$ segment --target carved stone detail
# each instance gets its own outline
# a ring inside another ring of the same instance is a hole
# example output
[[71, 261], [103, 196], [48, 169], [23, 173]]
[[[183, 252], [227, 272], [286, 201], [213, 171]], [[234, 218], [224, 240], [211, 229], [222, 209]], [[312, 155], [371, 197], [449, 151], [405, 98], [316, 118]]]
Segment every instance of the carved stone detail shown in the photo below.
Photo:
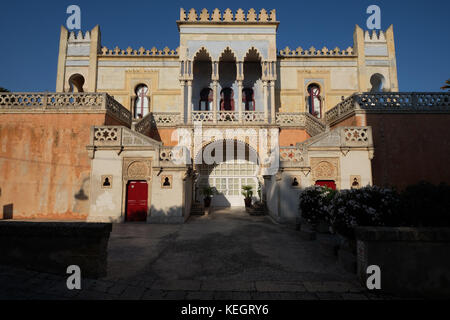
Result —
[[144, 180], [151, 181], [151, 168], [152, 158], [123, 158], [123, 181], [134, 180]]

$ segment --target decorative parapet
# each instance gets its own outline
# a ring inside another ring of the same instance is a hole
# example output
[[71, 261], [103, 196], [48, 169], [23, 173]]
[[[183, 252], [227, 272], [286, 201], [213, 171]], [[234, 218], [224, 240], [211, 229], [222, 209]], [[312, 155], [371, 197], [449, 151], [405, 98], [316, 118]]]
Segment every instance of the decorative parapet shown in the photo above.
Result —
[[370, 33], [367, 29], [364, 33], [364, 41], [367, 42], [386, 42], [386, 39], [385, 34], [381, 29], [377, 34], [376, 30], [372, 30], [372, 33]]
[[274, 22], [279, 23], [276, 19], [276, 10], [274, 9], [269, 12], [265, 9], [260, 9], [259, 14], [252, 8], [248, 10], [247, 14], [241, 8], [236, 11], [236, 14], [233, 14], [232, 10], [228, 8], [222, 13], [218, 8], [214, 9], [211, 14], [204, 7], [198, 15], [197, 11], [192, 7], [187, 13], [182, 7], [180, 10], [180, 18], [178, 22], [201, 22], [199, 23], [208, 22], [223, 22], [228, 23], [232, 22], [245, 23], [272, 23]]
[[88, 146], [88, 149], [94, 150], [100, 147], [111, 147], [121, 149], [124, 147], [151, 147], [160, 146], [162, 142], [159, 142], [146, 136], [132, 130], [123, 126], [91, 126], [91, 137], [90, 146]]
[[113, 49], [109, 49], [106, 47], [102, 47], [100, 56], [124, 56], [131, 57], [135, 56], [140, 57], [144, 56], [157, 57], [179, 57], [179, 47], [174, 50], [167, 47], [166, 46], [163, 50], [159, 50], [155, 47], [149, 50], [141, 47], [137, 50], [133, 49], [130, 47], [124, 50], [119, 48], [117, 46]]
[[69, 42], [90, 42], [91, 38], [90, 31], [86, 31], [84, 35], [81, 30], [77, 32], [71, 31], [68, 38]]
[[80, 113], [84, 111], [88, 112], [105, 110], [114, 117], [123, 122], [129, 125], [131, 124], [131, 114], [128, 110], [106, 93], [50, 93], [46, 92], [42, 93], [8, 93], [0, 93], [0, 112], [19, 113], [44, 112], [69, 112]]
[[313, 45], [310, 49], [304, 50], [300, 47], [294, 50], [292, 50], [288, 47], [282, 50], [279, 50], [279, 56], [284, 57], [302, 57], [306, 56], [309, 57], [313, 56], [324, 57], [334, 57], [338, 56], [343, 57], [350, 57], [356, 56], [352, 47], [348, 47], [347, 49], [341, 49], [337, 47], [333, 50], [329, 50], [326, 46], [321, 49], [316, 49]]
[[340, 147], [373, 147], [372, 132], [372, 127], [340, 127], [336, 129], [340, 131], [340, 138], [341, 143]]
[[287, 147], [280, 147], [280, 161], [284, 162], [283, 166], [307, 167], [310, 165], [309, 160], [309, 151], [318, 150], [339, 150], [345, 155], [353, 149], [369, 151], [369, 157], [373, 157], [373, 150], [372, 127], [362, 127], [348, 126], [346, 127], [339, 127], [334, 129], [317, 135], [295, 146]]
[[138, 122], [135, 126], [135, 130], [140, 133], [145, 134], [149, 133], [152, 128], [161, 127], [174, 127], [182, 123], [181, 113], [175, 112], [160, 112], [156, 113], [150, 113]]
[[281, 127], [296, 127], [305, 128], [307, 132], [310, 136], [314, 136], [325, 131], [327, 126], [320, 120], [308, 113], [276, 113], [276, 123]]
[[357, 110], [364, 112], [376, 112], [399, 113], [450, 113], [450, 93], [441, 93], [425, 92], [421, 93], [411, 92], [393, 92], [389, 93], [357, 93], [350, 96], [338, 104], [333, 108], [326, 112], [325, 117], [328, 124], [333, 123], [348, 116]]

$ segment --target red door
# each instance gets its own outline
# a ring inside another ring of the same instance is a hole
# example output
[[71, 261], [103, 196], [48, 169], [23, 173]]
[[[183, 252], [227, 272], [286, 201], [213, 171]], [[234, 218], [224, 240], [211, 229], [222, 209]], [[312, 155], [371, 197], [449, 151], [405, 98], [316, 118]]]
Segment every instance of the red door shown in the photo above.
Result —
[[146, 221], [148, 205], [147, 201], [148, 197], [148, 186], [147, 182], [143, 181], [130, 181], [127, 186], [127, 202], [126, 217], [126, 221]]
[[318, 180], [320, 181], [316, 181], [315, 185], [328, 187], [329, 188], [335, 190], [336, 190], [336, 186], [335, 181], [329, 180]]

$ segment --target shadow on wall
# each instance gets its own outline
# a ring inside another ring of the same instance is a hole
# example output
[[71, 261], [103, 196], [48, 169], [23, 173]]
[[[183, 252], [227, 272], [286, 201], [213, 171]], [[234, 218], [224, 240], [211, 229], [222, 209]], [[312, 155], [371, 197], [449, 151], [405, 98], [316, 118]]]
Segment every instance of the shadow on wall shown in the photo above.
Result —
[[3, 219], [13, 219], [13, 204], [8, 204], [3, 206]]
[[73, 212], [77, 212], [80, 213], [85, 212], [89, 212], [89, 207], [88, 209], [89, 204], [88, 200], [89, 200], [90, 180], [89, 178], [84, 178], [81, 184], [80, 188], [74, 196], [75, 201], [74, 202], [73, 208]]
[[167, 216], [170, 217], [181, 217], [182, 215], [182, 207], [180, 206], [173, 206], [167, 209], [156, 209], [152, 204], [150, 212], [150, 216], [155, 217]]

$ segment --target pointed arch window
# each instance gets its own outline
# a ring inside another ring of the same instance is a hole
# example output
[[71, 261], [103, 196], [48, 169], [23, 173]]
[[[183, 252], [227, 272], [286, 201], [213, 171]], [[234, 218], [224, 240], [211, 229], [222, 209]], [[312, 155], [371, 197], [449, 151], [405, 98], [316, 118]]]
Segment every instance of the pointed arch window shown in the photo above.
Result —
[[233, 111], [235, 110], [234, 101], [234, 93], [232, 89], [230, 88], [225, 88], [223, 89], [222, 89], [221, 93], [220, 110], [225, 111]]
[[147, 86], [143, 84], [136, 86], [135, 92], [136, 94], [134, 106], [134, 114], [135, 118], [142, 118], [146, 116], [149, 112], [149, 104], [148, 91], [149, 91]]
[[322, 100], [321, 93], [319, 85], [318, 85], [314, 83], [309, 85], [307, 89], [308, 95], [307, 101], [308, 107], [308, 112], [318, 118], [322, 118]]
[[255, 111], [255, 104], [254, 93], [253, 89], [249, 88], [244, 88], [242, 92], [242, 102], [244, 106], [244, 110], [247, 111]]
[[211, 111], [212, 109], [213, 96], [213, 92], [212, 89], [208, 88], [203, 88], [200, 93], [199, 110], [202, 111]]

